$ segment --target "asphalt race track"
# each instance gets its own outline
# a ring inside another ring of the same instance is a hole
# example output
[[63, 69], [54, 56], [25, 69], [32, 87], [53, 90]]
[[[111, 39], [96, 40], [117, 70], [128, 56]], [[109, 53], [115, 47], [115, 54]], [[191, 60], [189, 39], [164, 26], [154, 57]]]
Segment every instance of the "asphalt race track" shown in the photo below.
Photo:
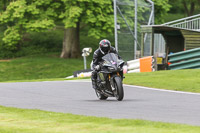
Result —
[[117, 118], [140, 119], [176, 123], [180, 123], [200, 126], [200, 94], [187, 93], [168, 91], [164, 91], [155, 89], [133, 86], [124, 85], [125, 96], [123, 101], [118, 101], [114, 98], [109, 98], [105, 101], [98, 100], [94, 91], [91, 87], [91, 82], [87, 81], [54, 81], [50, 82], [29, 82], [7, 83], [0, 83], [0, 105], [11, 107], [14, 107], [30, 109], [38, 109], [57, 112], [61, 112], [92, 116], [102, 117]]

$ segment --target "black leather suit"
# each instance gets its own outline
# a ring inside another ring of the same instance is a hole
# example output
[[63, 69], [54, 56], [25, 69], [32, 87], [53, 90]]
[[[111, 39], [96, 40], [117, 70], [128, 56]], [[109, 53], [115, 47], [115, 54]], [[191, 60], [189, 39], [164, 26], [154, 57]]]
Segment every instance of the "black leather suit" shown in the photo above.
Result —
[[[94, 53], [93, 58], [93, 62], [92, 67], [93, 71], [91, 77], [91, 79], [93, 82], [96, 81], [97, 77], [97, 70], [95, 70], [95, 67], [100, 64], [99, 63], [102, 59], [102, 57], [106, 54], [102, 52], [104, 51], [99, 50], [101, 49], [99, 47]], [[113, 53], [117, 54], [119, 58], [120, 58], [120, 57], [114, 47], [111, 47], [109, 53]]]

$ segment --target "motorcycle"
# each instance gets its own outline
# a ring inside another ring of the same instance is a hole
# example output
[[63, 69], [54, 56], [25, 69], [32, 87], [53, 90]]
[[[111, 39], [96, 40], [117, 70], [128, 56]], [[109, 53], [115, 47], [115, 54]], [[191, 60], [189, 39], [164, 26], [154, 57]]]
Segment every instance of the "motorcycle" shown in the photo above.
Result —
[[98, 89], [95, 90], [97, 97], [101, 100], [105, 100], [109, 97], [117, 97], [115, 98], [119, 101], [123, 100], [124, 95], [123, 84], [122, 85], [123, 77], [123, 66], [125, 62], [121, 59], [119, 59], [117, 54], [111, 53], [109, 53], [102, 57], [102, 61], [100, 64], [100, 70], [97, 74], [97, 85]]

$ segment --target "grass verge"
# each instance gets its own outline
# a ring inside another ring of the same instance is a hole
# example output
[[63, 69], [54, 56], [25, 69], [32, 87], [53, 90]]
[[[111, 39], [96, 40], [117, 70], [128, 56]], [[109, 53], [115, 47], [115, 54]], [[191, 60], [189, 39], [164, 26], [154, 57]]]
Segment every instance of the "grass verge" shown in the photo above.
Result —
[[155, 88], [165, 89], [172, 90], [180, 91], [193, 92], [200, 93], [200, 86], [199, 88], [200, 82], [200, 69], [189, 69], [187, 70], [179, 70], [161, 71], [152, 72], [140, 73], [133, 73], [124, 75], [126, 76], [126, 77], [124, 81], [125, 84], [127, 84], [143, 86]]
[[0, 106], [0, 132], [5, 133], [9, 133], [13, 132], [18, 133], [49, 133], [88, 133], [197, 133], [200, 131], [200, 127], [196, 126], [183, 125], [177, 124], [173, 124], [157, 122], [153, 122], [141, 120], [114, 119], [105, 118], [89, 117], [69, 114], [49, 112], [45, 111], [35, 110], [29, 110], [6, 107]]
[[[53, 79], [60, 78], [64, 78], [68, 76], [73, 75], [74, 70], [75, 71], [84, 69], [83, 60], [82, 58], [78, 59], [63, 59], [59, 58], [59, 53], [50, 53], [52, 54], [39, 55], [35, 56], [31, 56], [9, 60], [6, 60], [0, 61], [0, 82], [10, 81], [29, 80], [35, 80], [50, 79], [55, 78]], [[88, 69], [89, 67], [89, 63], [92, 59], [88, 59]]]

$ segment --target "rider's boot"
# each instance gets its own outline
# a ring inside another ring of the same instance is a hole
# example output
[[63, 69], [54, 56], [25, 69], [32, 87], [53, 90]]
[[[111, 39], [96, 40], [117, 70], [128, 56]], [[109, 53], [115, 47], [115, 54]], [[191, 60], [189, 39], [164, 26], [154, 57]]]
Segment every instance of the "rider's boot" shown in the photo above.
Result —
[[92, 80], [92, 86], [95, 90], [99, 87], [97, 87], [97, 83], [96, 80]]

